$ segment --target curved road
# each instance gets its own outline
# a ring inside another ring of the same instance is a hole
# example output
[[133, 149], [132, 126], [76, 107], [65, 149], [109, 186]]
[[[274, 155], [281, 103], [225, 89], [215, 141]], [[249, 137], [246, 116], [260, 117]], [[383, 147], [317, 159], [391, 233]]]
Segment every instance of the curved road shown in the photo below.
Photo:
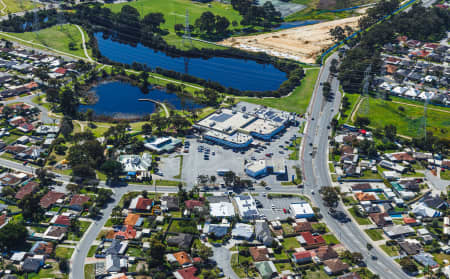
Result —
[[[364, 256], [368, 267], [371, 271], [383, 278], [388, 279], [407, 279], [409, 278], [394, 261], [383, 252], [376, 247], [369, 252], [366, 247], [367, 243], [371, 242], [367, 235], [353, 222], [349, 222], [344, 224], [337, 221], [327, 213], [328, 209], [323, 203], [318, 192], [321, 186], [330, 186], [332, 183], [328, 167], [328, 138], [330, 131], [327, 127], [339, 109], [341, 96], [339, 92], [339, 81], [334, 77], [331, 82], [332, 92], [335, 92], [335, 99], [331, 102], [324, 101], [320, 84], [327, 81], [330, 74], [329, 70], [331, 59], [338, 59], [338, 54], [334, 53], [327, 60], [322, 68], [318, 78], [314, 92], [314, 98], [311, 104], [308, 123], [306, 129], [302, 153], [305, 190], [317, 207], [319, 207], [323, 216], [323, 220], [339, 239], [350, 251], [359, 252]], [[314, 146], [317, 147], [316, 153], [310, 156]], [[379, 260], [373, 260], [369, 254], [376, 256]]]

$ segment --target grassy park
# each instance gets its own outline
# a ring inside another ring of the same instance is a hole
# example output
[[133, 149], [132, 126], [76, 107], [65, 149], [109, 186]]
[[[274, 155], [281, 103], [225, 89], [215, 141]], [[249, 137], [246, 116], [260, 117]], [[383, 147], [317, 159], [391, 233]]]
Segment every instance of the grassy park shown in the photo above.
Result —
[[311, 69], [306, 71], [306, 75], [302, 80], [301, 85], [296, 88], [289, 96], [280, 98], [241, 98], [239, 100], [266, 106], [291, 112], [301, 113], [305, 113], [309, 104], [314, 88], [315, 83], [320, 69]]
[[27, 0], [1, 0], [4, 4], [4, 6], [0, 4], [0, 10], [3, 9], [1, 13], [2, 15], [6, 15], [7, 14], [30, 10], [34, 8], [38, 8], [43, 6], [39, 4], [35, 4], [34, 2]]
[[[423, 134], [423, 119], [424, 111], [423, 107], [391, 102], [387, 100], [370, 98], [369, 114], [364, 116], [361, 112], [361, 106], [356, 115], [369, 117], [371, 127], [382, 128], [388, 124], [392, 124], [396, 126], [399, 134], [412, 137], [416, 137]], [[450, 112], [440, 107], [429, 105], [427, 112], [427, 131], [431, 131], [436, 137], [450, 137]], [[362, 104], [368, 100], [365, 99]]]
[[[181, 37], [176, 35], [174, 28], [175, 24], [185, 24], [186, 9], [189, 13], [189, 21], [191, 25], [194, 25], [196, 19], [200, 17], [203, 12], [209, 11], [216, 15], [224, 16], [232, 23], [234, 21], [238, 22], [234, 28], [241, 28], [240, 23], [242, 18], [237, 11], [233, 9], [231, 5], [214, 1], [208, 4], [187, 0], [137, 0], [137, 1], [114, 4], [106, 4], [105, 6], [115, 13], [119, 12], [124, 5], [129, 5], [137, 9], [142, 16], [154, 12], [162, 12], [166, 21], [160, 27], [169, 31], [168, 35], [164, 36], [165, 40], [170, 44], [175, 45], [180, 48], [184, 48]], [[204, 47], [215, 48], [217, 46], [196, 41], [193, 41], [193, 45], [200, 48]], [[230, 24], [230, 29], [234, 27]]]
[[[36, 33], [32, 32], [18, 33], [4, 33], [18, 38], [28, 42], [18, 41], [22, 44], [34, 47], [43, 49], [50, 48], [81, 57], [85, 57], [84, 52], [82, 45], [82, 41], [81, 34], [76, 26], [71, 24], [67, 24], [62, 26], [53, 26], [49, 28], [43, 29]], [[4, 34], [0, 34], [0, 38], [6, 38], [4, 39], [14, 40]], [[73, 48], [69, 47], [70, 42], [74, 44]], [[89, 48], [88, 52], [91, 56], [91, 51]], [[88, 39], [86, 32], [85, 34], [85, 38]]]

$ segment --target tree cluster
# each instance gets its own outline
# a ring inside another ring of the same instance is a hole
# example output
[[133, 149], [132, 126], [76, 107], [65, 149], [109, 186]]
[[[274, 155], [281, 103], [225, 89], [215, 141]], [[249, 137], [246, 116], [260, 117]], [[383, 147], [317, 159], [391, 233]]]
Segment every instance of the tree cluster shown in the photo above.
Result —
[[262, 26], [266, 28], [269, 28], [278, 23], [281, 22], [281, 13], [276, 10], [273, 5], [272, 2], [268, 1], [263, 4], [263, 6], [258, 6], [251, 1], [245, 0], [231, 0], [231, 4], [235, 10], [236, 10], [241, 14], [243, 18], [241, 21], [241, 25], [249, 25]]

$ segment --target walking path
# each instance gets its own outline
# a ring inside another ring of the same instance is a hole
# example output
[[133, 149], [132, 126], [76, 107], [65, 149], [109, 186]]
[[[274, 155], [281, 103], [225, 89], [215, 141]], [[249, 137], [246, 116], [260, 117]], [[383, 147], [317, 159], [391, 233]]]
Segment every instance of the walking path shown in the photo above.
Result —
[[[408, 103], [401, 102], [399, 101], [390, 101], [393, 103], [401, 104], [403, 105], [417, 107], [422, 108], [425, 106], [423, 105], [419, 105]], [[448, 110], [433, 108], [427, 107], [427, 110], [439, 111], [440, 112], [449, 113], [450, 115], [450, 111]]]
[[137, 99], [140, 101], [145, 101], [154, 103], [161, 106], [165, 112], [166, 118], [169, 118], [170, 114], [169, 111], [164, 103], [156, 101], [152, 99]]
[[85, 36], [83, 31], [79, 25], [75, 25], [80, 32], [81, 33], [82, 43], [83, 48], [85, 55], [89, 61], [93, 63], [94, 61], [89, 55], [86, 47]]
[[5, 12], [5, 10], [7, 7], [5, 3], [4, 4], [3, 0], [0, 0], [0, 4], [4, 7], [0, 10], [0, 13], [4, 14], [8, 14]]

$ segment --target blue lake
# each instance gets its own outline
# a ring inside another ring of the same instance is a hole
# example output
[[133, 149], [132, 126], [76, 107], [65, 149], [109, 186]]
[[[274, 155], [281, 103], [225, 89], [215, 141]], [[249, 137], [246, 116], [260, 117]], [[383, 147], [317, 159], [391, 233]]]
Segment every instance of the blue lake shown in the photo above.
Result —
[[286, 74], [270, 64], [260, 64], [252, 60], [248, 60], [232, 58], [215, 57], [207, 59], [199, 58], [171, 57], [162, 52], [148, 48], [139, 44], [135, 47], [117, 42], [110, 39], [104, 39], [102, 33], [96, 33], [95, 37], [97, 40], [99, 49], [102, 55], [114, 61], [129, 64], [136, 62], [146, 64], [152, 68], [160, 67], [166, 69], [189, 74], [201, 78], [218, 82], [223, 85], [241, 90], [250, 90], [259, 91], [276, 90], [287, 78]]
[[153, 113], [157, 106], [151, 102], [146, 102], [138, 101], [138, 99], [145, 98], [152, 99], [161, 102], [167, 103], [172, 107], [176, 109], [195, 109], [203, 107], [203, 105], [195, 103], [193, 100], [180, 97], [174, 93], [169, 93], [163, 90], [153, 89], [147, 94], [142, 93], [138, 87], [123, 82], [116, 81], [112, 82], [102, 83], [92, 88], [92, 91], [95, 92], [98, 98], [98, 103], [91, 105], [80, 105], [80, 111], [86, 111], [87, 109], [91, 109], [98, 115], [106, 115], [121, 118], [138, 117]]

